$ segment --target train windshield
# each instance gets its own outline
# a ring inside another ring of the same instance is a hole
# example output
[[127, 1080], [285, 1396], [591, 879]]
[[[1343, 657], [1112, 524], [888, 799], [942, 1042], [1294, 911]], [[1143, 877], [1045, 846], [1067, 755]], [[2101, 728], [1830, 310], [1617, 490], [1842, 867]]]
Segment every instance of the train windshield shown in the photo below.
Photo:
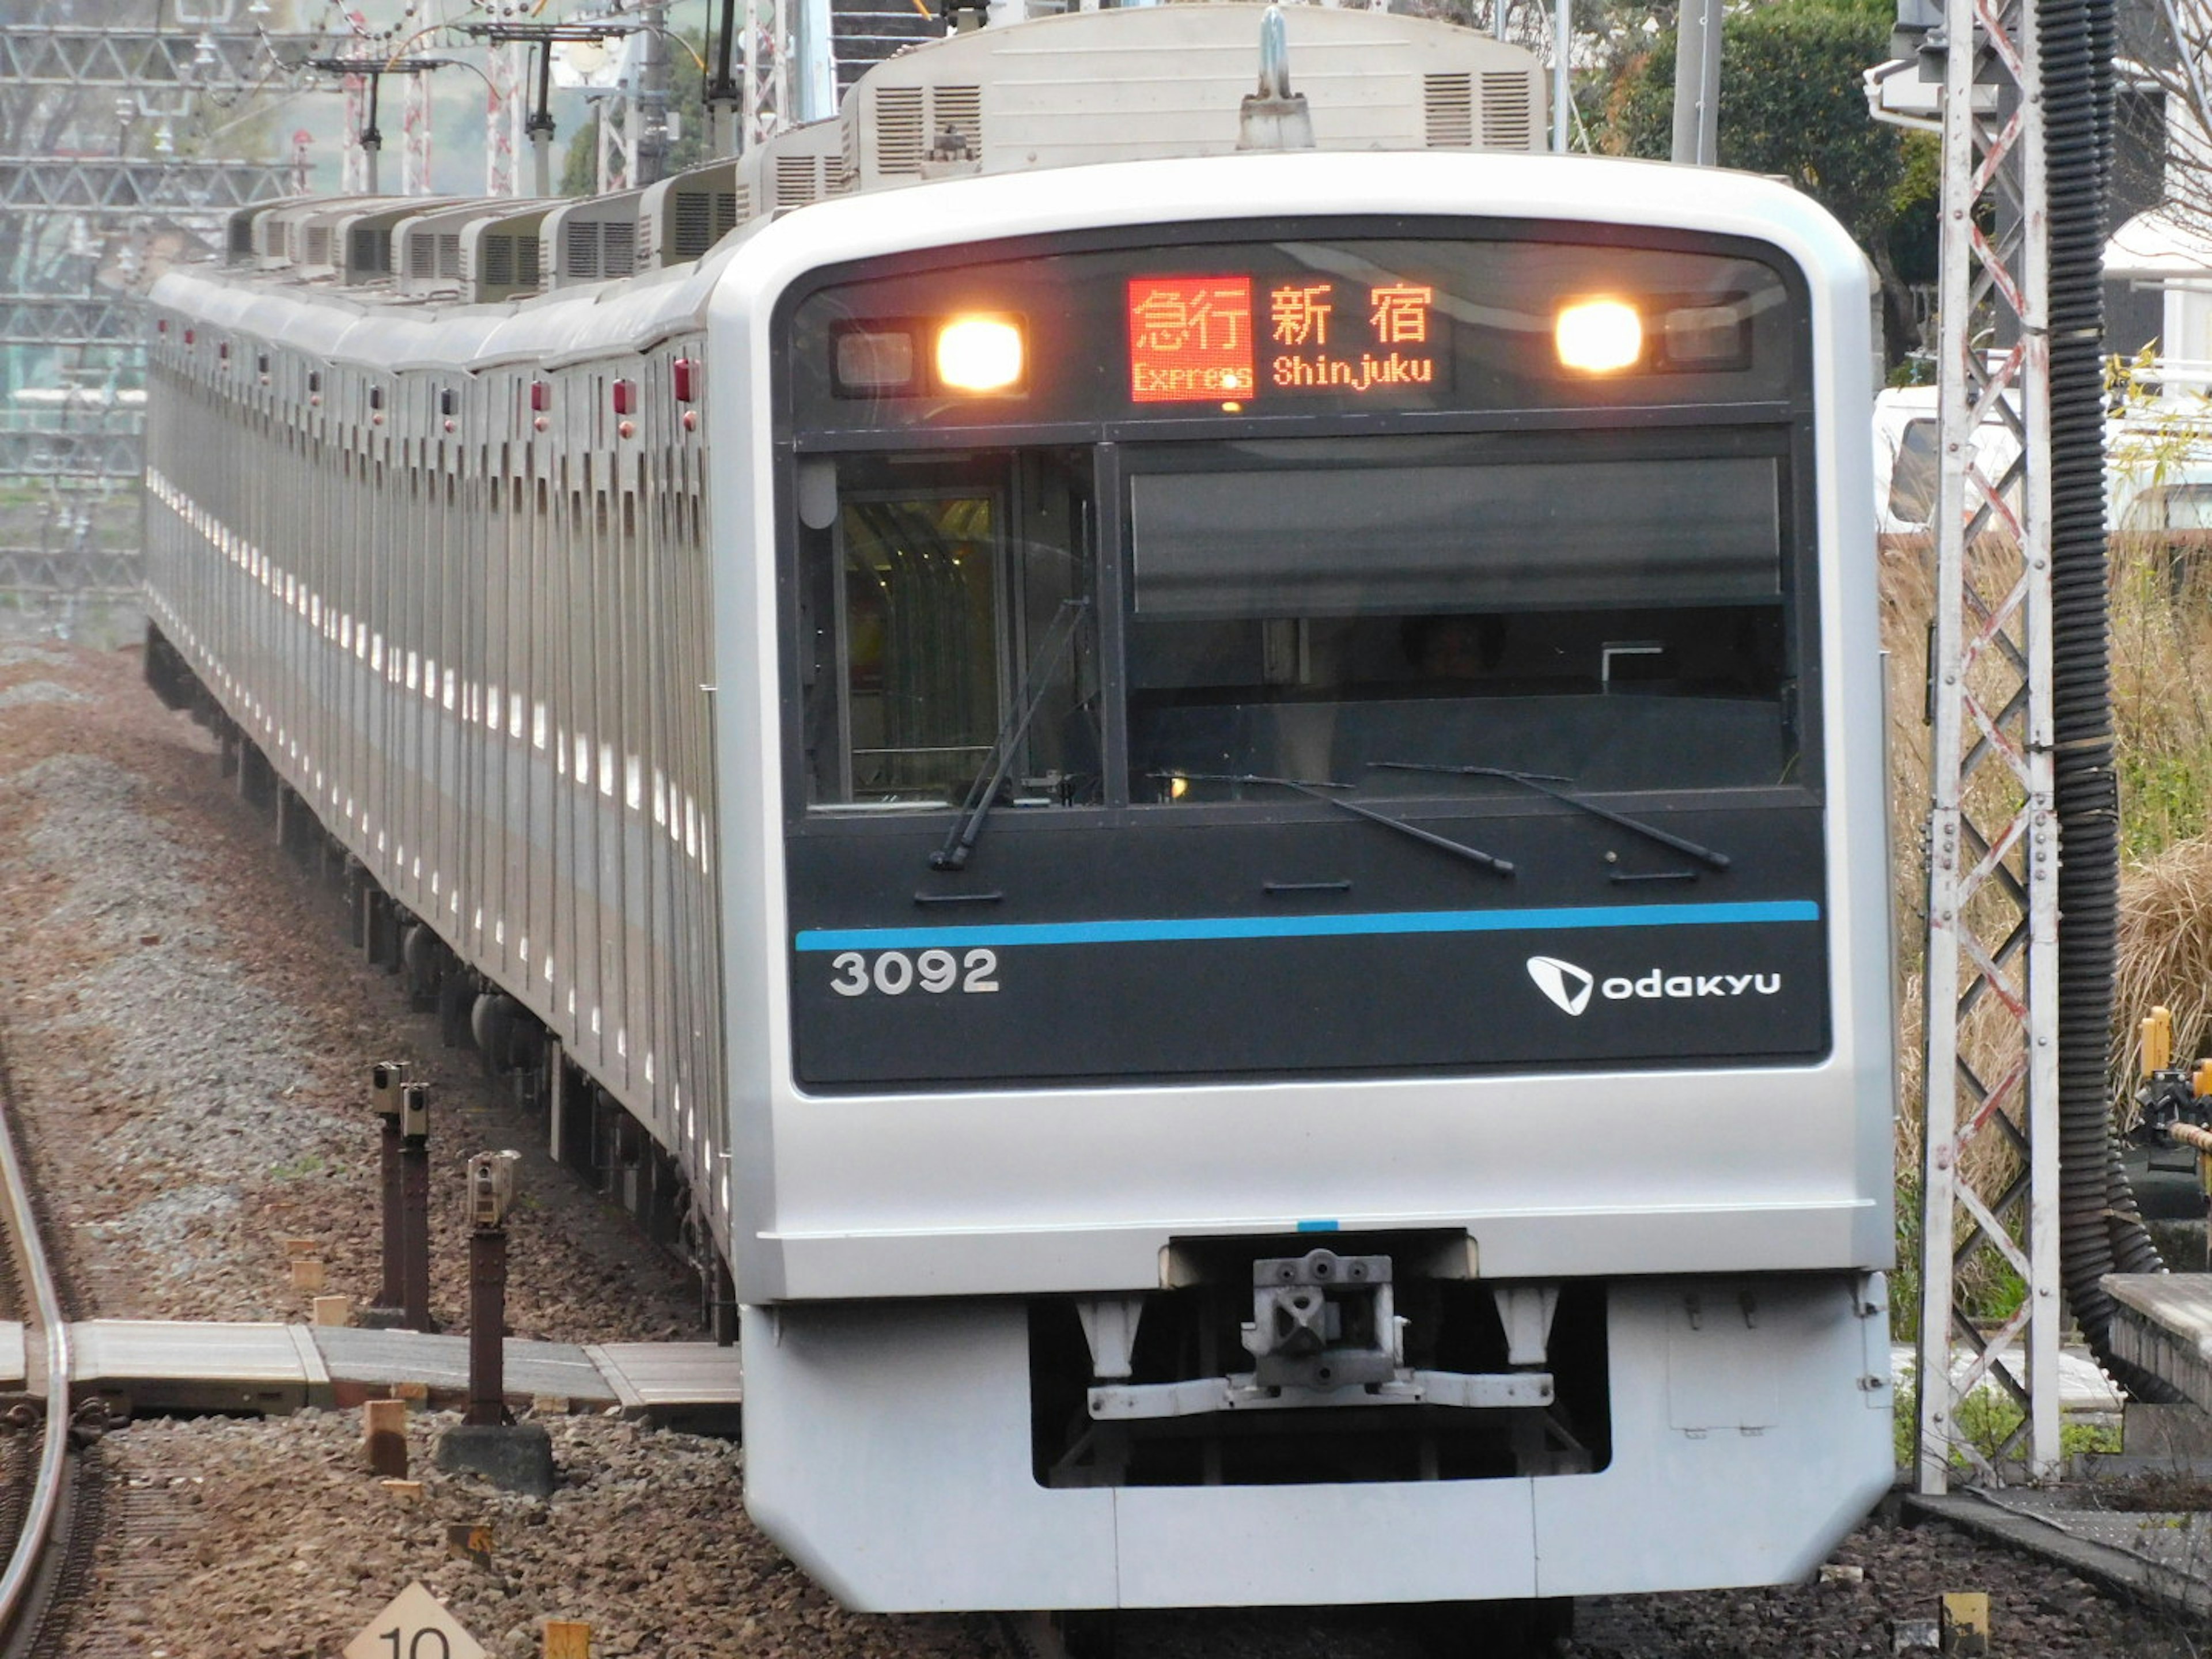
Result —
[[[994, 773], [998, 801], [1024, 806], [1200, 804], [1306, 781], [1384, 793], [1433, 793], [1463, 767], [1523, 772], [1603, 791], [1757, 787], [1790, 782], [1800, 759], [1796, 675], [1785, 605], [1786, 457], [1771, 446], [1559, 441], [1501, 446], [1412, 437], [1242, 441], [1133, 451], [1117, 489], [1119, 557], [1101, 585], [1094, 458], [1077, 449], [823, 462], [825, 529], [802, 574], [817, 656], [806, 676], [806, 780], [810, 805], [831, 811], [942, 810], [963, 803]], [[1109, 775], [1109, 744], [1127, 757]]]
[[1502, 769], [1616, 790], [1770, 785], [1786, 781], [1795, 756], [1783, 605], [1781, 459], [1772, 453], [1625, 454], [1617, 442], [1581, 456], [1559, 445], [1474, 454], [1448, 440], [1228, 445], [1129, 478], [1128, 724], [1133, 799], [1189, 803], [1248, 792], [1249, 777], [1319, 781], [1382, 793], [1431, 792], [1456, 769]]

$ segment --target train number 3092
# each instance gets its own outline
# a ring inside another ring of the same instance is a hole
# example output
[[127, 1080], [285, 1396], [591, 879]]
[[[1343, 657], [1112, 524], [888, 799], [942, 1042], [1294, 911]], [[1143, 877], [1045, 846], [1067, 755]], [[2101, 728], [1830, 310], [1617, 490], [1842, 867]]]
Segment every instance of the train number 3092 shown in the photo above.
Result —
[[831, 981], [831, 988], [842, 997], [855, 998], [874, 992], [897, 997], [915, 988], [936, 995], [956, 990], [965, 994], [995, 993], [1000, 988], [995, 976], [999, 962], [994, 950], [975, 948], [958, 957], [951, 951], [933, 948], [912, 956], [899, 951], [882, 951], [872, 963], [862, 951], [844, 951], [833, 957], [831, 965], [837, 976]]

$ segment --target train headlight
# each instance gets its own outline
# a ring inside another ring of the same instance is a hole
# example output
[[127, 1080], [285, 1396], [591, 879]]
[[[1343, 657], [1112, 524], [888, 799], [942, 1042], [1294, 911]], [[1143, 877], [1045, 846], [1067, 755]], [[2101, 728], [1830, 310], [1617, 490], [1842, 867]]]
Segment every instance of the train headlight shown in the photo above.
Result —
[[1024, 368], [1024, 343], [1019, 323], [1006, 317], [975, 315], [956, 318], [941, 325], [936, 337], [935, 364], [939, 383], [951, 390], [981, 393], [1008, 391], [1019, 386]]
[[916, 341], [911, 330], [890, 325], [854, 325], [842, 328], [833, 336], [833, 379], [837, 395], [849, 397], [912, 392], [916, 387]]
[[1565, 368], [1591, 374], [1609, 374], [1628, 368], [1639, 362], [1644, 354], [1644, 331], [1641, 319], [1635, 307], [1614, 299], [1593, 299], [1573, 302], [1561, 308], [1555, 319], [1554, 339], [1559, 361]]

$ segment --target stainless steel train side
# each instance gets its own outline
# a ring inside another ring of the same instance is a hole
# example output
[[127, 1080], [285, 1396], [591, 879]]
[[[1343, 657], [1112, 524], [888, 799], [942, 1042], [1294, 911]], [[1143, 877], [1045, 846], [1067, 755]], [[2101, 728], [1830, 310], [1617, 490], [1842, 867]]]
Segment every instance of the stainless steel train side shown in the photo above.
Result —
[[[410, 311], [246, 275], [178, 271], [157, 288], [148, 467], [149, 595], [154, 622], [241, 733], [386, 892], [477, 972], [526, 1006], [580, 1067], [658, 1139], [690, 1184], [659, 1201], [699, 1225], [701, 1256], [726, 1249], [728, 1211], [721, 1103], [704, 438], [698, 428], [707, 373], [698, 314], [714, 272], [702, 268], [670, 281], [516, 307]], [[642, 1149], [619, 1127], [610, 1161], [636, 1174]]]

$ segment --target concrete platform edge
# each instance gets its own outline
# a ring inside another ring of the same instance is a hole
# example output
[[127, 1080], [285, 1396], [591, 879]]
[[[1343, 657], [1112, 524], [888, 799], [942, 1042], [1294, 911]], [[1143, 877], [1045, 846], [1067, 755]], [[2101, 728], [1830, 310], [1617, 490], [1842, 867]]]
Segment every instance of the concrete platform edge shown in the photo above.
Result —
[[588, 1343], [582, 1346], [585, 1354], [611, 1389], [624, 1415], [635, 1417], [642, 1414], [647, 1403], [631, 1384], [618, 1364], [614, 1364], [604, 1344]]

